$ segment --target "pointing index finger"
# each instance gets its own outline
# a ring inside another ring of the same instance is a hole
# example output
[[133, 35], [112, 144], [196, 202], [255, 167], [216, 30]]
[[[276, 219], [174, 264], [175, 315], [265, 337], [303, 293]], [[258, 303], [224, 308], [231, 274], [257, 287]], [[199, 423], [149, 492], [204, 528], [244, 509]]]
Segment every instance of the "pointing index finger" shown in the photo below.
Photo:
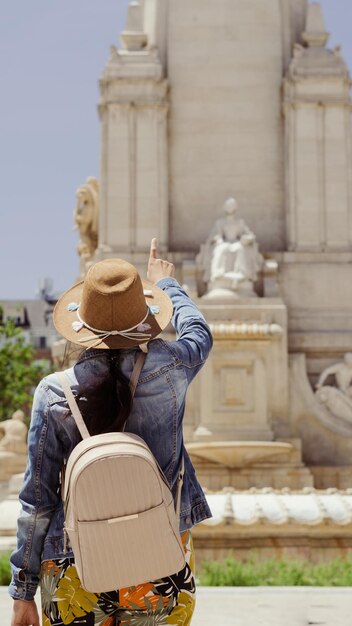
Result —
[[156, 259], [157, 257], [157, 242], [156, 238], [153, 238], [151, 241], [150, 254], [150, 258]]

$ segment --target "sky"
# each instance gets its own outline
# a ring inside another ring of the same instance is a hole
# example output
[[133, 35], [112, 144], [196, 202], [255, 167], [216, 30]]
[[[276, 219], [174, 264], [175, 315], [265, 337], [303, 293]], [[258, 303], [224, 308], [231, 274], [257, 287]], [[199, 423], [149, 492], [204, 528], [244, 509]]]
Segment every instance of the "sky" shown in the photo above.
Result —
[[[0, 0], [0, 153], [1, 177], [0, 206], [0, 300], [35, 298], [39, 283], [47, 277], [53, 279], [53, 290], [58, 293], [69, 287], [77, 277], [79, 264], [76, 248], [79, 239], [77, 231], [73, 231], [73, 216], [76, 188], [90, 176], [99, 177], [99, 124], [97, 105], [99, 96], [98, 83], [108, 57], [111, 44], [118, 45], [120, 32], [124, 29], [128, 0], [34, 0], [25, 3], [15, 0]], [[331, 33], [329, 47], [341, 43], [343, 55], [352, 72], [352, 0], [322, 0], [327, 31]]]

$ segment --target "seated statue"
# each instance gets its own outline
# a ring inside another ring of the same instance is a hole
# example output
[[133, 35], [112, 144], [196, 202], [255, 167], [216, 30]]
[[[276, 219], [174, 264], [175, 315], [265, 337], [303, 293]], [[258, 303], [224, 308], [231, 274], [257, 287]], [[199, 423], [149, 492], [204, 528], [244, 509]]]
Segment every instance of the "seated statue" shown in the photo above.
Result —
[[[352, 423], [352, 353], [346, 353], [344, 357], [344, 361], [333, 365], [325, 369], [321, 375], [316, 386], [316, 396], [321, 403], [325, 405], [326, 409], [334, 416]], [[334, 375], [337, 387], [324, 385], [324, 383], [330, 375]]]
[[24, 413], [22, 410], [18, 410], [13, 413], [12, 418], [0, 422], [0, 453], [5, 451], [8, 452], [12, 452], [16, 454], [27, 454], [27, 446], [26, 442], [27, 436], [27, 427], [24, 423]]
[[99, 194], [99, 186], [97, 178], [89, 177], [86, 182], [77, 189], [76, 195], [77, 201], [74, 213], [75, 229], [78, 229], [80, 233], [80, 240], [77, 249], [78, 253], [83, 260], [88, 261], [92, 256], [97, 247], [98, 239]]
[[203, 281], [207, 284], [208, 292], [217, 288], [230, 290], [234, 293], [238, 292], [247, 296], [254, 295], [253, 283], [257, 280], [257, 275], [263, 264], [263, 258], [259, 251], [255, 236], [243, 219], [238, 216], [238, 204], [234, 198], [228, 198], [223, 206], [224, 216], [217, 220], [206, 242], [202, 246], [196, 260], [198, 267], [203, 273]]

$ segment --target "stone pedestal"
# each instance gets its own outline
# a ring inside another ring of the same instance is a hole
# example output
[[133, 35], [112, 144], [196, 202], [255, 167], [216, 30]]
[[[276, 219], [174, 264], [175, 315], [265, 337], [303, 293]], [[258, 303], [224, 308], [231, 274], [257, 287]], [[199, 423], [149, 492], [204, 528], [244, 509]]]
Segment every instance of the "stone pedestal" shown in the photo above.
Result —
[[232, 301], [212, 299], [211, 301], [201, 299], [198, 303], [211, 327], [214, 339], [214, 346], [206, 365], [191, 387], [189, 400], [187, 405], [185, 422], [188, 438], [194, 441], [228, 441], [235, 440], [268, 441], [280, 437], [290, 436], [287, 421], [287, 324], [286, 307], [280, 299], [264, 299]]

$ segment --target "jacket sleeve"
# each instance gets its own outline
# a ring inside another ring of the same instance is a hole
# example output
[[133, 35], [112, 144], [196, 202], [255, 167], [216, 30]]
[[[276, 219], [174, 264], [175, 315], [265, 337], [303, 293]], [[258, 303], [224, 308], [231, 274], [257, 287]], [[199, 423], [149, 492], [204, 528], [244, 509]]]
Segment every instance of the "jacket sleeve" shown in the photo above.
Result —
[[63, 452], [61, 442], [54, 431], [55, 427], [54, 420], [50, 419], [50, 404], [46, 387], [42, 380], [34, 395], [31, 422], [28, 437], [28, 461], [23, 483], [19, 496], [21, 509], [17, 524], [17, 546], [10, 558], [12, 578], [9, 588], [10, 595], [15, 599], [32, 600], [36, 592], [39, 581], [41, 566], [41, 557], [44, 541], [52, 515], [60, 501], [60, 472], [63, 461]]
[[182, 362], [185, 368], [189, 383], [201, 368], [207, 358], [213, 343], [210, 329], [203, 316], [195, 304], [174, 278], [166, 278], [158, 281], [157, 286], [165, 291], [172, 301], [174, 308], [172, 322], [177, 334], [177, 342], [170, 342], [170, 345]]

